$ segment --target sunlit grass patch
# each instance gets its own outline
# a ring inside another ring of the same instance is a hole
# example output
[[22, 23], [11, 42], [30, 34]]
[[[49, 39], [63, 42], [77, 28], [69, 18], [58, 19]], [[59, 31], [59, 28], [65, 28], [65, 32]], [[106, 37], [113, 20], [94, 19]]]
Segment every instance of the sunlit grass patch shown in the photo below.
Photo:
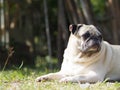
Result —
[[52, 72], [60, 71], [58, 70], [57, 63], [55, 59], [53, 59], [52, 63], [53, 61], [53, 68], [57, 68], [57, 69], [52, 69], [54, 70], [49, 69], [49, 63], [50, 65], [49, 61], [43, 61], [46, 59], [38, 57], [38, 60], [36, 62], [36, 66], [34, 68], [26, 67], [22, 66], [23, 64], [21, 66], [21, 68], [13, 67], [15, 68], [10, 69], [6, 69], [2, 71], [0, 71], [0, 90], [103, 90], [101, 89], [106, 90], [120, 90], [120, 83], [116, 82], [115, 83], [103, 82], [101, 83], [99, 82], [95, 84], [91, 84], [87, 83], [86, 84], [74, 83], [60, 83], [57, 81], [38, 82], [35, 82], [35, 80], [38, 76], [42, 75]]
[[72, 83], [60, 83], [56, 81], [38, 82], [40, 83], [36, 82], [35, 83], [35, 78], [40, 75], [42, 75], [47, 73], [49, 73], [45, 71], [45, 72], [39, 70], [27, 68], [21, 68], [21, 70], [15, 70], [1, 71], [0, 74], [0, 90], [103, 90], [101, 89], [106, 90], [119, 90], [120, 88], [120, 83], [117, 82], [113, 83], [105, 82], [101, 83], [99, 82], [95, 84], [88, 84]]

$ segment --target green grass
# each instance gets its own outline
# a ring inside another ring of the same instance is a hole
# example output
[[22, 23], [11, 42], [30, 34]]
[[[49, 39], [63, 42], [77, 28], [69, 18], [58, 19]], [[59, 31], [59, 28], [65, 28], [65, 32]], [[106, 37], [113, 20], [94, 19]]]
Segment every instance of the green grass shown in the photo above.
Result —
[[87, 84], [71, 83], [60, 83], [56, 81], [41, 82], [39, 83], [35, 82], [35, 78], [40, 75], [42, 75], [47, 73], [50, 71], [44, 71], [40, 69], [36, 69], [24, 68], [20, 68], [22, 69], [17, 69], [11, 70], [1, 71], [0, 74], [0, 90], [103, 90], [101, 89], [106, 90], [120, 90], [120, 83], [116, 82], [117, 83], [111, 83], [107, 82], [92, 84], [91, 85]]
[[35, 66], [36, 68], [23, 67], [23, 64], [19, 65], [21, 66], [15, 67], [14, 67], [11, 69], [6, 70], [6, 69], [2, 71], [1, 69], [0, 74], [0, 90], [120, 90], [120, 83], [117, 82], [113, 83], [106, 82], [100, 83], [99, 82], [95, 84], [87, 84], [71, 83], [60, 83], [56, 81], [52, 81], [42, 82], [39, 83], [35, 82], [35, 80], [38, 76], [52, 72], [56, 72], [58, 68], [57, 62], [56, 62], [57, 60], [56, 59], [52, 59], [52, 66], [54, 66], [53, 68], [55, 67], [56, 69], [51, 71], [51, 70], [47, 69], [50, 67], [50, 62], [48, 58], [44, 59], [45, 58], [38, 57], [36, 61], [36, 66]]

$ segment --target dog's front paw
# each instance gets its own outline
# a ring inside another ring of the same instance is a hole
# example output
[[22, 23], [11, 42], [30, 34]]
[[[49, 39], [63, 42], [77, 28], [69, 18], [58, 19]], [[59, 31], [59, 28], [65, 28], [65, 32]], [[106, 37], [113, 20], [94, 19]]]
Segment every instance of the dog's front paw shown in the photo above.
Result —
[[72, 80], [73, 82], [72, 77], [67, 77], [63, 78], [58, 82], [63, 83], [61, 82], [65, 83], [72, 82]]
[[37, 78], [34, 80], [37, 82], [45, 81], [48, 80], [48, 77], [46, 76], [41, 76]]

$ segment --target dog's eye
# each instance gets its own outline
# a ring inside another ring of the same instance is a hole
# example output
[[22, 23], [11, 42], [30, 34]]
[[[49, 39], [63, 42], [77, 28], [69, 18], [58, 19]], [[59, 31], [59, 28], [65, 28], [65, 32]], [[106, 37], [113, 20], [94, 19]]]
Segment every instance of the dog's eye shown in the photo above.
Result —
[[102, 35], [99, 35], [98, 37], [101, 41], [102, 39]]
[[87, 33], [83, 35], [83, 36], [85, 40], [89, 37], [90, 37], [90, 33]]

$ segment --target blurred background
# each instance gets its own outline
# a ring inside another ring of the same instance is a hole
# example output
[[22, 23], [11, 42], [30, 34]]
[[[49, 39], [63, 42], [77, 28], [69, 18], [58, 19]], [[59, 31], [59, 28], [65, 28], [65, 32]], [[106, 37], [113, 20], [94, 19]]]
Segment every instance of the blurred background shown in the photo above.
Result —
[[55, 68], [59, 68], [61, 64], [63, 57], [63, 53], [68, 41], [68, 38], [70, 33], [68, 29], [69, 25], [72, 24], [83, 23], [88, 24], [92, 24], [100, 28], [100, 30], [103, 34], [104, 40], [106, 40], [112, 44], [120, 44], [120, 0], [0, 0], [0, 69], [7, 67], [20, 67], [25, 66], [42, 67], [46, 67], [51, 69], [55, 67]]

